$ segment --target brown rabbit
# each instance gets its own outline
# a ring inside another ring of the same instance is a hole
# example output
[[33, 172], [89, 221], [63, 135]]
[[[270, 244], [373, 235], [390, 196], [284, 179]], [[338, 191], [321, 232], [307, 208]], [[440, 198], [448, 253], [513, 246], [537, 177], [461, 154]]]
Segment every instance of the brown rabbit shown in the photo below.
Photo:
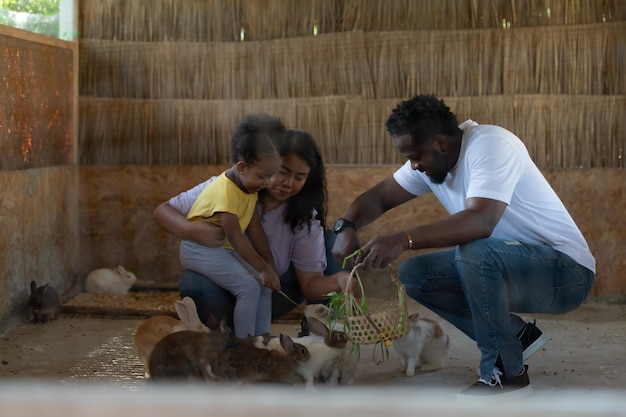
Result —
[[279, 338], [282, 349], [278, 350], [255, 347], [254, 342], [258, 339], [254, 337], [238, 340], [233, 347], [226, 349], [220, 354], [214, 369], [215, 374], [218, 378], [248, 382], [264, 381], [271, 382], [288, 382], [296, 373], [298, 367], [310, 359], [310, 355], [306, 347], [293, 341], [289, 336], [280, 334]]
[[209, 333], [210, 329], [202, 323], [198, 315], [195, 303], [190, 297], [186, 297], [175, 302], [175, 308], [180, 319], [180, 321], [170, 316], [160, 315], [151, 317], [143, 321], [136, 330], [134, 338], [134, 345], [137, 355], [144, 365], [145, 378], [150, 378], [149, 367], [149, 357], [156, 344], [162, 339], [169, 334], [184, 330], [189, 330], [200, 332]]
[[220, 324], [220, 331], [216, 330], [209, 333], [186, 330], [176, 332], [166, 336], [156, 344], [149, 358], [149, 372], [151, 381], [168, 380], [203, 380], [216, 379], [213, 370], [219, 354], [233, 343], [232, 332], [226, 325], [223, 319]]
[[52, 287], [48, 283], [38, 287], [34, 279], [30, 284], [31, 293], [29, 297], [29, 306], [31, 313], [33, 323], [45, 323], [57, 319], [61, 309], [61, 301], [58, 292]]

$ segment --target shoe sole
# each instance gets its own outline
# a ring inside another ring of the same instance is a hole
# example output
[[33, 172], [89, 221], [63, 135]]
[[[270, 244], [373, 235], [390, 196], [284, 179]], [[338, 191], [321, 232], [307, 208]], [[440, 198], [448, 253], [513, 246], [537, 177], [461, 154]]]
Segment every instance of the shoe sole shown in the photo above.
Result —
[[539, 350], [547, 343], [548, 339], [546, 335], [542, 333], [540, 337], [538, 338], [530, 345], [523, 351], [523, 359], [524, 363], [527, 360]]
[[519, 399], [527, 396], [531, 394], [533, 390], [532, 386], [530, 384], [522, 388], [502, 393], [498, 393], [497, 391], [490, 395], [487, 394], [483, 395], [470, 395], [458, 393], [456, 397], [457, 401], [462, 401], [468, 403], [481, 403], [501, 401], [506, 401]]

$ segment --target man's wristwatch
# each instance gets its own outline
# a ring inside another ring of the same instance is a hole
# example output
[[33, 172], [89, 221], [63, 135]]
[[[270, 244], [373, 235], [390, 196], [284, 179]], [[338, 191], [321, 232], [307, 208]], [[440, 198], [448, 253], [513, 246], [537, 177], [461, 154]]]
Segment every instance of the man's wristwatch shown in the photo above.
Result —
[[353, 222], [349, 220], [343, 218], [339, 218], [336, 222], [333, 228], [334, 233], [337, 234], [341, 232], [346, 228], [348, 227], [354, 229], [356, 232], [356, 224]]

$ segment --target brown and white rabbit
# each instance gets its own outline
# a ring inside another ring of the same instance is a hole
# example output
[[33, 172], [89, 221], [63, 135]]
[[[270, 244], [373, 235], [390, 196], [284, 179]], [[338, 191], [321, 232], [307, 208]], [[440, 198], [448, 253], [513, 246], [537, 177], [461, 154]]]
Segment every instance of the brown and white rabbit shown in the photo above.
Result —
[[294, 376], [298, 367], [310, 359], [309, 351], [302, 344], [294, 343], [292, 338], [281, 333], [278, 340], [282, 349], [272, 349], [255, 347], [255, 337], [239, 339], [230, 347], [221, 352], [213, 370], [215, 375], [220, 379], [233, 380], [250, 383], [259, 381], [272, 382], [289, 382]]
[[410, 331], [404, 337], [394, 340], [392, 345], [394, 350], [399, 354], [400, 360], [405, 372], [406, 376], [413, 376], [415, 373], [415, 368], [419, 366], [421, 371], [433, 371], [443, 368], [444, 364], [444, 359], [447, 353], [449, 346], [449, 337], [443, 330], [439, 323], [432, 319], [425, 317], [421, 319], [418, 313], [409, 314]]
[[134, 273], [128, 271], [122, 266], [118, 266], [115, 268], [100, 268], [93, 271], [88, 274], [85, 281], [85, 291], [89, 293], [108, 294], [126, 294], [135, 283], [137, 279]]
[[309, 360], [299, 366], [296, 372], [303, 379], [308, 390], [315, 390], [314, 385], [315, 379], [319, 377], [324, 367], [331, 363], [335, 363], [336, 359], [346, 351], [351, 349], [351, 345], [345, 333], [337, 330], [330, 332], [328, 327], [321, 321], [313, 317], [306, 321], [311, 334], [293, 340], [303, 345], [308, 349], [311, 356]]
[[[352, 345], [348, 344], [346, 349], [334, 360], [327, 362], [322, 368], [319, 375], [319, 380], [325, 382], [332, 384], [337, 384], [348, 385], [354, 383], [354, 375], [356, 374], [359, 358], [359, 354], [357, 349], [353, 349]], [[334, 310], [323, 304], [309, 304], [304, 309], [303, 313], [305, 321], [310, 321], [311, 318], [315, 318], [321, 321], [327, 326], [334, 320]], [[340, 321], [333, 324], [333, 331], [341, 331], [345, 333], [344, 326]], [[301, 334], [307, 333], [304, 327]]]
[[180, 321], [170, 316], [160, 315], [151, 317], [143, 321], [138, 327], [134, 336], [134, 345], [136, 353], [143, 364], [146, 379], [150, 377], [149, 368], [149, 357], [156, 344], [162, 339], [169, 334], [184, 330], [190, 330], [200, 332], [209, 333], [211, 330], [201, 322], [198, 316], [196, 304], [191, 297], [185, 297], [181, 300], [176, 300], [175, 307]]
[[208, 333], [184, 330], [167, 335], [157, 343], [151, 353], [148, 361], [149, 367], [150, 381], [179, 380], [179, 381], [208, 380], [217, 379], [213, 371], [220, 353], [233, 344], [232, 332], [223, 319], [220, 324], [220, 329]]
[[32, 280], [30, 284], [31, 294], [30, 292], [28, 303], [33, 323], [45, 323], [57, 319], [61, 310], [61, 301], [58, 293], [55, 288], [51, 287], [48, 283], [38, 287], [36, 281]]
[[[298, 367], [296, 373], [305, 383], [307, 390], [315, 390], [314, 386], [314, 382], [319, 376], [324, 366], [335, 361], [337, 357], [343, 353], [346, 349], [351, 349], [351, 345], [348, 346], [349, 341], [345, 333], [336, 330], [331, 333], [326, 325], [321, 321], [313, 317], [303, 322], [304, 332], [305, 335], [293, 338], [293, 342], [301, 344], [306, 347], [310, 355], [310, 359]], [[258, 349], [278, 350], [284, 350], [279, 344], [276, 337], [265, 335], [250, 338]]]

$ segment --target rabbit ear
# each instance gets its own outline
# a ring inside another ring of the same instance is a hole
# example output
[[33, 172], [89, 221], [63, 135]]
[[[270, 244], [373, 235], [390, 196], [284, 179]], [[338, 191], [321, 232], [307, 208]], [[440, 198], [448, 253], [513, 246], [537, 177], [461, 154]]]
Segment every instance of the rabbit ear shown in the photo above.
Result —
[[[206, 329], [207, 326], [200, 320], [198, 313], [197, 307], [194, 301], [191, 297], [187, 296], [180, 300], [175, 301], [175, 307], [179, 318], [189, 326], [191, 330]], [[209, 325], [213, 325], [213, 329], [217, 329], [219, 326], [219, 320], [212, 315], [208, 321]]]
[[31, 281], [30, 285], [31, 293], [33, 293], [37, 290], [37, 286], [36, 281], [32, 280], [34, 281]]
[[178, 315], [181, 320], [187, 324], [196, 324], [200, 321], [197, 312], [196, 304], [191, 297], [187, 296], [180, 300], [175, 301], [175, 307]]
[[219, 329], [222, 334], [226, 335], [230, 335], [232, 332], [230, 328], [228, 326], [226, 317], [223, 317], [220, 321]]
[[293, 340], [287, 335], [285, 335], [281, 333], [280, 336], [280, 343], [283, 348], [288, 352], [292, 351], [294, 347], [293, 342]]
[[314, 317], [311, 317], [307, 319], [308, 325], [310, 332], [314, 334], [322, 337], [325, 339], [327, 339], [329, 335], [329, 329], [322, 322]]
[[186, 323], [188, 323], [189, 317], [189, 313], [188, 306], [185, 302], [180, 300], [176, 300], [175, 303], [175, 308], [179, 319]]

